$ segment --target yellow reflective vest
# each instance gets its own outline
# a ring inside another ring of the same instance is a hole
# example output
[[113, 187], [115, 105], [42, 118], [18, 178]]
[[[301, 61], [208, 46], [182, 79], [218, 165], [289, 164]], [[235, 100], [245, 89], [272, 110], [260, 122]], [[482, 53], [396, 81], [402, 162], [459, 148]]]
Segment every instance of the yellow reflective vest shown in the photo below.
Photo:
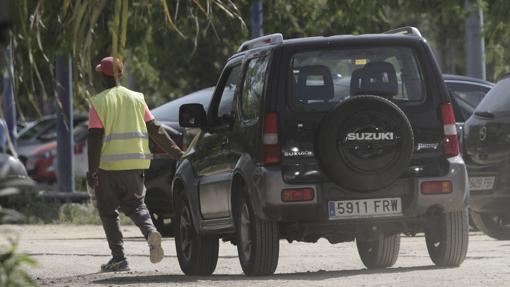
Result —
[[105, 133], [101, 152], [100, 169], [107, 170], [119, 170], [148, 169], [150, 164], [150, 153], [148, 139], [148, 133], [144, 119], [145, 109], [145, 103], [143, 94], [135, 92], [121, 86], [118, 86], [102, 92], [92, 98], [91, 103], [103, 124]]

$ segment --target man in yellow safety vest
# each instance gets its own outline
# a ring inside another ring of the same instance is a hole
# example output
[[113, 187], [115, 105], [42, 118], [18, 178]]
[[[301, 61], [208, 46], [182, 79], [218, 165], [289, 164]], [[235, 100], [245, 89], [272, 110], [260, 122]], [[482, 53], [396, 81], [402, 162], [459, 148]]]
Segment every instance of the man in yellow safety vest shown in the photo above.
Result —
[[161, 244], [161, 234], [156, 230], [144, 201], [145, 194], [144, 177], [144, 170], [149, 168], [151, 155], [149, 148], [149, 137], [174, 158], [179, 159], [183, 153], [154, 118], [146, 105], [143, 94], [132, 91], [118, 84], [118, 78], [123, 74], [123, 66], [121, 61], [112, 57], [105, 57], [97, 66], [95, 70], [102, 74], [105, 90], [90, 99], [89, 118], [88, 153], [89, 171], [87, 175], [87, 182], [95, 191], [97, 206], [103, 225], [112, 255], [112, 259], [101, 267], [101, 271], [121, 271], [130, 269], [123, 250], [123, 238], [119, 223], [119, 210], [129, 216], [142, 232], [149, 245], [151, 263], [159, 263], [163, 258], [164, 254]]

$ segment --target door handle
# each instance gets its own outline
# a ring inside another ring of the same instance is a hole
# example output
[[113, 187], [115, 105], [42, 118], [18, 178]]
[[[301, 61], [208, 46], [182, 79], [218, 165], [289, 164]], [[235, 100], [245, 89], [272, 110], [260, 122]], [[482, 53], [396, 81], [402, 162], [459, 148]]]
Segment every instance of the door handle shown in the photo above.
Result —
[[229, 138], [226, 136], [224, 136], [222, 140], [222, 146], [224, 147], [228, 145], [229, 145]]

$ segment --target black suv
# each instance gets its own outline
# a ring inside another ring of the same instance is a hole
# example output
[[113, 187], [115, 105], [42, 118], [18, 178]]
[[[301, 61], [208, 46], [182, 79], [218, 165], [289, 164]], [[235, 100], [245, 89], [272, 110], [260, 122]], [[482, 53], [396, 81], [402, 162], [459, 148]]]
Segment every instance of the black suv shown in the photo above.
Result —
[[471, 197], [470, 201], [471, 213], [474, 224], [482, 231], [493, 238], [501, 240], [510, 240], [510, 179], [509, 175], [510, 169], [510, 100], [508, 96], [510, 85], [510, 75], [506, 75], [489, 92], [476, 108], [474, 114], [466, 121], [464, 129], [464, 157], [468, 168]]
[[187, 274], [210, 274], [214, 271], [218, 257], [219, 238], [237, 245], [241, 266], [246, 275], [268, 275], [276, 270], [279, 254], [279, 240], [314, 242], [323, 237], [333, 243], [356, 241], [360, 257], [368, 269], [392, 266], [398, 258], [401, 233], [413, 235], [424, 231], [430, 257], [438, 266], [458, 266], [465, 258], [468, 241], [468, 226], [466, 206], [468, 198], [466, 167], [460, 156], [454, 116], [448, 92], [430, 48], [417, 29], [408, 27], [381, 34], [353, 36], [349, 35], [283, 40], [282, 34], [273, 34], [245, 42], [228, 61], [218, 82], [207, 113], [201, 104], [182, 105], [180, 109], [180, 125], [202, 128], [178, 166], [173, 183], [177, 253], [181, 269]]

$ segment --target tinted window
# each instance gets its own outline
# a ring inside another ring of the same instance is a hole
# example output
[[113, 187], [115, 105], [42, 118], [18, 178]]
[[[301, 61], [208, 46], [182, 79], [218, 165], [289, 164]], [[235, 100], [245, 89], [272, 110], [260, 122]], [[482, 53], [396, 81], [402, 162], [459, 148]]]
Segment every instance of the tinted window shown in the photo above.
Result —
[[469, 118], [483, 98], [491, 88], [484, 86], [470, 83], [450, 82], [447, 81], [446, 83], [450, 91], [454, 98], [454, 100], [458, 107], [459, 111], [462, 115], [455, 115], [463, 119]]
[[496, 113], [506, 112], [510, 111], [510, 78], [507, 77], [499, 81], [487, 94], [482, 100], [475, 111]]
[[334, 49], [310, 51], [295, 54], [291, 59], [288, 86], [290, 97], [295, 107], [299, 110], [311, 111], [318, 110], [327, 110], [343, 99], [352, 96], [366, 94], [374, 94], [383, 96], [397, 102], [420, 102], [424, 100], [425, 94], [424, 82], [421, 70], [413, 50], [409, 48], [399, 47], [384, 47], [367, 49]]
[[232, 105], [234, 94], [240, 79], [241, 66], [239, 65], [232, 68], [223, 89], [219, 105], [217, 116], [219, 118], [225, 115], [230, 115], [232, 112]]
[[248, 63], [248, 66], [243, 87], [243, 90], [241, 98], [241, 108], [243, 116], [248, 119], [254, 119], [258, 117], [260, 107], [260, 103], [263, 95], [265, 86], [266, 74], [269, 56], [251, 59]]
[[52, 126], [55, 126], [57, 120], [53, 119], [45, 119], [47, 120], [42, 120], [26, 130], [25, 131], [25, 132], [18, 137], [18, 140], [21, 141], [31, 140], [33, 137], [38, 135], [45, 130]]
[[[54, 123], [56, 123], [39, 135], [37, 139], [45, 142], [50, 141], [56, 140], [57, 138], [57, 127], [56, 122], [54, 119]], [[77, 117], [73, 119], [74, 126], [73, 124], [74, 128], [81, 123], [86, 121], [86, 118], [78, 117]]]
[[160, 106], [156, 108], [151, 111], [154, 116], [157, 120], [164, 121], [169, 121], [178, 122], [179, 116], [179, 109], [182, 104], [193, 103], [199, 103], [203, 105], [207, 112], [211, 99], [212, 95], [214, 91], [214, 87], [210, 87], [190, 94], [174, 100]]

